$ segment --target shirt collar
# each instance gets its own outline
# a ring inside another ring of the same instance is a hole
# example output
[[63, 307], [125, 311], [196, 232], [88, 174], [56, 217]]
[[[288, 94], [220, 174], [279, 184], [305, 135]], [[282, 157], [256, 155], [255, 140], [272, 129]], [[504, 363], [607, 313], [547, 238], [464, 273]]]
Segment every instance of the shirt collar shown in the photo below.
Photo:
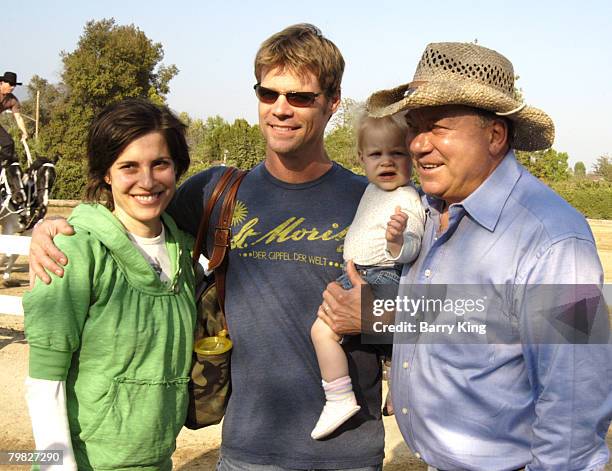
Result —
[[444, 202], [440, 199], [429, 195], [424, 192], [421, 199], [424, 206], [426, 213], [429, 213], [432, 209], [439, 213], [442, 211]]
[[[516, 160], [514, 153], [511, 149], [496, 169], [471, 195], [457, 205], [462, 207], [479, 224], [488, 230], [493, 232], [501, 214], [502, 210], [522, 172], [520, 164]], [[438, 198], [424, 194], [422, 200], [427, 214], [433, 209], [437, 213], [441, 212], [443, 208], [443, 201]]]
[[470, 195], [461, 203], [466, 211], [479, 224], [492, 232], [495, 228], [504, 207], [516, 183], [520, 177], [522, 172], [520, 164], [516, 160], [514, 153], [511, 149], [490, 176]]

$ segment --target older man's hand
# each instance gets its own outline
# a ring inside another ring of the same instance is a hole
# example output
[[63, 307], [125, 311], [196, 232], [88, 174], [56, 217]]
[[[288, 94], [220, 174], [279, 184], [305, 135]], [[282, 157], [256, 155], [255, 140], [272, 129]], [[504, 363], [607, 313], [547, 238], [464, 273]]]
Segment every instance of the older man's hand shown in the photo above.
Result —
[[323, 301], [318, 310], [318, 317], [325, 321], [335, 333], [339, 335], [350, 334], [357, 334], [361, 333], [361, 304], [362, 286], [367, 284], [361, 277], [357, 271], [352, 261], [348, 261], [346, 269], [347, 274], [353, 286], [350, 290], [343, 289], [338, 283], [334, 282], [329, 283], [323, 294]]
[[68, 261], [66, 255], [57, 248], [53, 242], [53, 237], [58, 234], [70, 235], [74, 234], [74, 230], [70, 224], [63, 218], [49, 219], [39, 222], [33, 230], [30, 247], [29, 258], [30, 287], [33, 287], [36, 276], [48, 285], [51, 281], [51, 277], [46, 273], [45, 269], [56, 274], [61, 277], [64, 273], [63, 269], [60, 265], [66, 265]]

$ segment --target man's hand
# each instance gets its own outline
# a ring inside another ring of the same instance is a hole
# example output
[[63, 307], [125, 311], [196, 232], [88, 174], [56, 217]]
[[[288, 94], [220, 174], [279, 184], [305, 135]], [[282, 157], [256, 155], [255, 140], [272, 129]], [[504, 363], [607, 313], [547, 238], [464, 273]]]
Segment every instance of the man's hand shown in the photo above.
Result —
[[386, 234], [385, 234], [387, 242], [387, 248], [393, 258], [397, 258], [401, 252], [402, 247], [404, 242], [403, 235], [407, 225], [408, 215], [401, 211], [401, 207], [397, 206], [394, 213], [387, 224]]
[[33, 232], [30, 246], [29, 259], [30, 287], [33, 287], [36, 276], [48, 285], [52, 280], [45, 270], [46, 269], [60, 276], [63, 276], [64, 271], [60, 265], [66, 265], [68, 261], [64, 253], [59, 250], [53, 243], [53, 237], [58, 234], [70, 235], [75, 234], [72, 226], [67, 223], [66, 219], [63, 218], [47, 219], [35, 226]]
[[323, 294], [323, 301], [318, 311], [318, 317], [325, 321], [330, 328], [337, 334], [341, 335], [346, 334], [357, 334], [361, 333], [361, 293], [362, 285], [368, 285], [359, 275], [352, 261], [348, 261], [346, 271], [353, 286], [350, 290], [343, 289], [338, 283], [334, 282], [329, 283]]

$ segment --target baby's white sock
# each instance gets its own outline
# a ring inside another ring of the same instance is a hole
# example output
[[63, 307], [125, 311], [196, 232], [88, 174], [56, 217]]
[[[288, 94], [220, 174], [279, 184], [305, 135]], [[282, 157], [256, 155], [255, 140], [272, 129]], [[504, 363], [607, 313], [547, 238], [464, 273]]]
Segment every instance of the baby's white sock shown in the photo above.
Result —
[[356, 405], [356, 401], [352, 387], [352, 382], [350, 376], [347, 375], [330, 382], [322, 381], [322, 383], [327, 401], [337, 401], [350, 400], [351, 398]]

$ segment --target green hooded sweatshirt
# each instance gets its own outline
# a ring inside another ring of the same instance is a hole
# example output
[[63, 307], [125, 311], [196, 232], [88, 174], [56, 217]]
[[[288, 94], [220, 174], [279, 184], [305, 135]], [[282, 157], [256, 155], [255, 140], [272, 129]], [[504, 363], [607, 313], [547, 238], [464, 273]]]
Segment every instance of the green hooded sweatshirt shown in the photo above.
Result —
[[69, 220], [77, 233], [72, 236], [56, 236], [55, 243], [67, 256], [69, 261], [63, 278], [55, 277], [49, 286], [37, 280], [34, 290], [24, 295], [25, 329], [30, 349], [29, 373], [32, 378], [66, 381], [68, 416], [75, 456], [80, 470], [117, 470], [121, 469], [170, 470], [176, 438], [185, 420], [187, 404], [187, 387], [191, 364], [195, 318], [194, 279], [190, 256], [193, 239], [178, 229], [173, 220], [164, 213], [163, 220], [166, 231], [166, 241], [173, 272], [170, 285], [163, 284], [153, 269], [129, 239], [126, 230], [112, 213], [101, 205], [83, 204], [75, 208]]

